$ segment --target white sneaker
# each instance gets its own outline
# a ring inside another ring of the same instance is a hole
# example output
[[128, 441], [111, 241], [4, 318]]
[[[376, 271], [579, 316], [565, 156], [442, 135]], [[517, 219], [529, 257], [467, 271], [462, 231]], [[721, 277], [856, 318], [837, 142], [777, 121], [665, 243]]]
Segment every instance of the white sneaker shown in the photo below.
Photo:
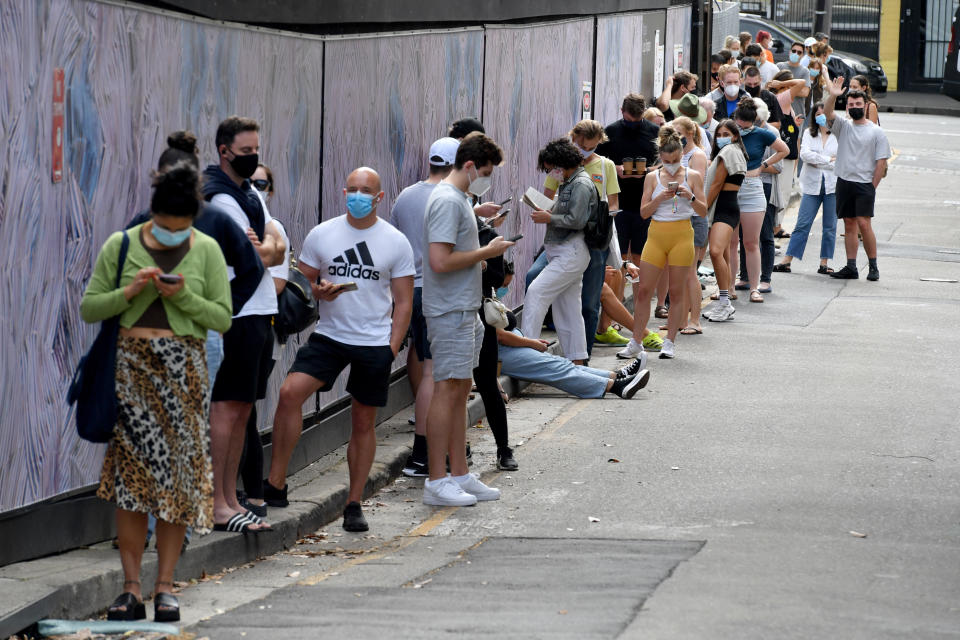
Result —
[[732, 318], [735, 313], [735, 308], [729, 301], [727, 304], [722, 306], [718, 305], [713, 309], [707, 319], [712, 322], [724, 322]]
[[450, 477], [464, 492], [475, 497], [475, 500], [484, 501], [498, 500], [501, 495], [500, 489], [486, 486], [482, 481], [480, 481], [476, 474], [468, 474], [463, 477]]
[[631, 338], [629, 343], [621, 351], [617, 352], [616, 357], [622, 359], [635, 359], [643, 352], [643, 348], [641, 344], [635, 341], [635, 339]]
[[675, 356], [675, 347], [674, 342], [668, 339], [664, 339], [663, 346], [659, 355], [660, 359], [673, 359]]
[[702, 311], [702, 317], [709, 320], [712, 314], [719, 306], [719, 302], [714, 302], [705, 307]]
[[448, 476], [437, 480], [426, 480], [424, 483], [423, 504], [437, 506], [474, 506], [477, 502], [477, 497], [464, 491], [458, 483]]

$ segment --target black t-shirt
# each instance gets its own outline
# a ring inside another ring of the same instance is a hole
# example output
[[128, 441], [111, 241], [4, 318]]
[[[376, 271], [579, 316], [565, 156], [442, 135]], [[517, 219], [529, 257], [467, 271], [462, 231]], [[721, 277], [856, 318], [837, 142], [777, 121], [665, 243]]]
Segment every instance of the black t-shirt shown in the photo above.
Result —
[[[621, 119], [605, 128], [609, 141], [601, 144], [596, 151], [599, 155], [609, 158], [617, 165], [621, 165], [624, 157], [636, 158], [641, 157], [646, 158], [648, 168], [658, 162], [658, 153], [656, 143], [659, 130], [658, 126], [646, 120], [628, 123]], [[621, 191], [619, 195], [619, 206], [624, 210], [639, 211], [643, 192], [643, 178], [626, 178], [619, 181]]]

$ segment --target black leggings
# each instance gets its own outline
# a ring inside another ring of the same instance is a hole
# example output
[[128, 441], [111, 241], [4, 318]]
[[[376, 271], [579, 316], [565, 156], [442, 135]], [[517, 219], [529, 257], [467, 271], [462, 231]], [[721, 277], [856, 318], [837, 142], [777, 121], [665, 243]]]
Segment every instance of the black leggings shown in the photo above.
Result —
[[508, 448], [508, 429], [505, 405], [499, 390], [497, 372], [499, 359], [496, 329], [484, 322], [484, 334], [480, 356], [479, 364], [473, 371], [473, 378], [484, 405], [488, 421], [496, 441], [498, 451]]
[[263, 451], [261, 439], [257, 426], [257, 417], [256, 404], [254, 404], [249, 417], [246, 428], [244, 448], [240, 464], [240, 474], [245, 492], [249, 498], [258, 499], [263, 499]]

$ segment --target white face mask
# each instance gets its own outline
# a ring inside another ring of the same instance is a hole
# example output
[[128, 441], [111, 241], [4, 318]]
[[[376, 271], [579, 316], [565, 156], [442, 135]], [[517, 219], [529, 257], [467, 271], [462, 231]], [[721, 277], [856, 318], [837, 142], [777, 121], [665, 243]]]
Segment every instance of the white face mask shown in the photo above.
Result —
[[681, 168], [682, 164], [678, 162], [676, 163], [663, 163], [663, 167], [668, 173], [673, 174], [677, 173]]
[[480, 176], [477, 171], [477, 177], [471, 181], [468, 187], [469, 192], [478, 198], [482, 197], [491, 187], [491, 178], [488, 176]]
[[732, 99], [738, 96], [740, 92], [740, 86], [733, 84], [729, 84], [724, 86], [724, 91], [727, 96]]

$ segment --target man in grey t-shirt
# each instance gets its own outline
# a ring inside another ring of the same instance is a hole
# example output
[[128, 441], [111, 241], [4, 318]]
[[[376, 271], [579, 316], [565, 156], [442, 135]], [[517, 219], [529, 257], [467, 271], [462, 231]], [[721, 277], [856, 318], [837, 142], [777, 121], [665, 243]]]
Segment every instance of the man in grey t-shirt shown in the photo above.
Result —
[[804, 54], [804, 47], [802, 42], [793, 42], [791, 46], [789, 57], [789, 61], [778, 63], [779, 70], [786, 70], [790, 71], [794, 79], [800, 79], [804, 80], [807, 91], [795, 97], [792, 103], [792, 107], [797, 120], [797, 127], [803, 128], [807, 110], [807, 103], [809, 96], [809, 90], [811, 86], [811, 81], [808, 68], [799, 62]]
[[846, 280], [859, 278], [856, 260], [858, 248], [858, 231], [870, 264], [867, 280], [874, 281], [879, 279], [876, 238], [872, 229], [871, 219], [874, 215], [876, 188], [886, 173], [887, 161], [891, 154], [889, 143], [882, 129], [866, 118], [866, 95], [860, 91], [849, 91], [847, 101], [847, 112], [849, 119], [835, 117], [835, 99], [842, 95], [844, 78], [839, 77], [827, 85], [830, 96], [825, 102], [824, 110], [831, 132], [838, 141], [835, 172], [837, 178], [836, 191], [836, 203], [837, 217], [844, 222], [847, 265], [830, 276]]
[[410, 330], [412, 345], [408, 350], [407, 365], [408, 378], [415, 398], [415, 432], [413, 449], [404, 466], [403, 473], [411, 477], [423, 477], [427, 475], [427, 456], [426, 423], [429, 406], [433, 392], [433, 377], [432, 356], [427, 338], [427, 329], [422, 307], [422, 267], [424, 232], [424, 219], [428, 201], [435, 188], [453, 169], [459, 141], [451, 137], [437, 139], [431, 146], [429, 152], [429, 174], [427, 178], [404, 189], [397, 198], [391, 211], [391, 223], [405, 235], [413, 248], [416, 272]]
[[[470, 390], [473, 369], [477, 366], [484, 330], [477, 314], [481, 291], [481, 264], [487, 259], [502, 255], [513, 243], [497, 237], [484, 247], [480, 248], [476, 219], [467, 198], [467, 191], [480, 198], [488, 189], [493, 168], [503, 162], [502, 152], [493, 140], [481, 133], [475, 132], [466, 136], [458, 147], [453, 170], [433, 191], [428, 201], [424, 220], [423, 307], [433, 361], [434, 392], [427, 418], [428, 461], [429, 479], [424, 482], [424, 504], [445, 506], [469, 506], [480, 500], [497, 500], [500, 490], [488, 487], [468, 472], [466, 456], [466, 404]], [[445, 473], [447, 455], [449, 454], [450, 476]]]

